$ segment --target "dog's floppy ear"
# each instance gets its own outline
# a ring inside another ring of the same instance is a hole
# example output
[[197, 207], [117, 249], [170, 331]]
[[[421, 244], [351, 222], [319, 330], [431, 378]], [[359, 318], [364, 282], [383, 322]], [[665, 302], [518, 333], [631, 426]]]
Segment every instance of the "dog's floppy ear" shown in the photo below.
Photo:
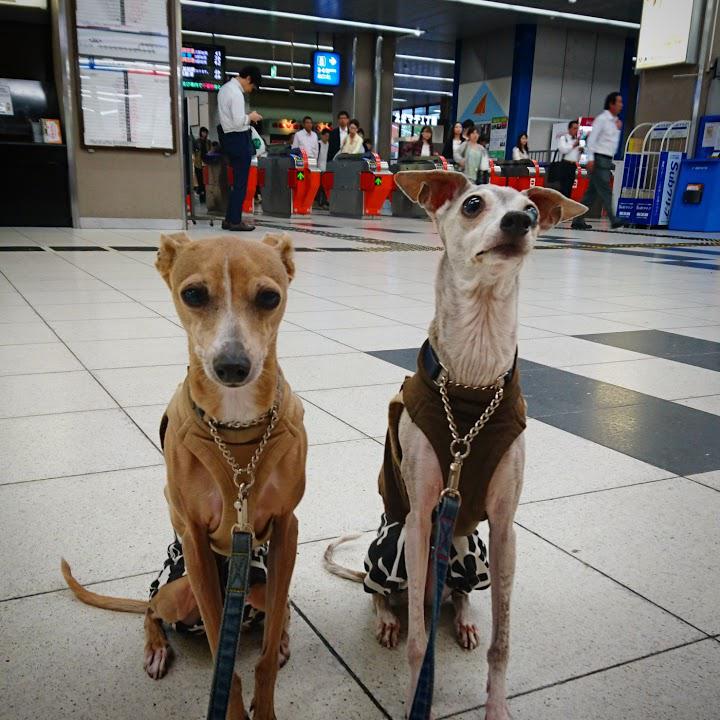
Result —
[[160, 244], [155, 265], [158, 271], [170, 288], [170, 272], [178, 253], [181, 248], [191, 242], [191, 238], [184, 232], [169, 234], [161, 234]]
[[435, 214], [446, 202], [451, 201], [468, 187], [469, 183], [466, 177], [459, 172], [440, 170], [430, 171], [401, 171], [395, 174], [395, 183], [410, 200], [423, 206], [429, 214]]
[[587, 212], [587, 207], [568, 198], [556, 190], [550, 188], [532, 187], [522, 192], [535, 203], [540, 213], [539, 224], [541, 231], [547, 230], [562, 221], [570, 220]]
[[277, 251], [286, 270], [289, 280], [292, 281], [295, 274], [294, 251], [291, 237], [287, 233], [273, 234], [268, 233], [263, 237], [262, 242], [271, 247]]

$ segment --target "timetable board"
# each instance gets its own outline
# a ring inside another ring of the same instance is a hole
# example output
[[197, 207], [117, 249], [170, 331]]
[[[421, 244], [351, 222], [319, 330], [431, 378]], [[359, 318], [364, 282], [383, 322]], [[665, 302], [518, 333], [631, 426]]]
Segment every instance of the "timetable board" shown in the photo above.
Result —
[[76, 40], [83, 144], [88, 147], [116, 147], [159, 150], [174, 150], [171, 81], [171, 51], [168, 0], [75, 0]]

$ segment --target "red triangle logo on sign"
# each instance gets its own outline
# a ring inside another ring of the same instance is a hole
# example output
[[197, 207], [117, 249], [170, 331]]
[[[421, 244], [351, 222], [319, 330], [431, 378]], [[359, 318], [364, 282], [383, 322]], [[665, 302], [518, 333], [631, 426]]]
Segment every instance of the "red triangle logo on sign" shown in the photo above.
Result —
[[481, 98], [476, 107], [474, 113], [478, 115], [482, 115], [486, 113], [487, 97], [487, 92]]

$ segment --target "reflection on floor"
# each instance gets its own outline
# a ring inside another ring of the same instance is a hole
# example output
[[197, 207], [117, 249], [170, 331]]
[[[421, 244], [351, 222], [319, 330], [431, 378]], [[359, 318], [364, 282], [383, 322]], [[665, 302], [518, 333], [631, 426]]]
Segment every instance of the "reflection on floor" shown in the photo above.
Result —
[[[605, 231], [556, 229], [539, 244], [522, 275], [520, 370], [529, 404], [528, 465], [518, 523], [518, 572], [514, 597], [509, 691], [515, 720], [712, 720], [720, 706], [720, 524], [720, 249], [717, 235]], [[1, 228], [0, 233], [0, 442], [4, 471], [0, 477], [1, 578], [0, 616], [5, 664], [4, 716], [15, 719], [204, 717], [211, 661], [203, 639], [172, 638], [177, 660], [167, 678], [155, 683], [142, 674], [142, 618], [83, 607], [64, 591], [58, 568], [60, 554], [72, 562], [80, 579], [99, 591], [142, 598], [160, 566], [171, 534], [162, 488], [164, 471], [156, 431], [164, 405], [185, 371], [187, 346], [167, 291], [153, 267], [158, 231]], [[433, 312], [433, 280], [441, 244], [428, 221], [390, 218], [351, 220], [322, 215], [290, 220], [265, 218], [252, 236], [286, 228], [298, 246], [298, 271], [278, 343], [285, 374], [304, 400], [310, 443], [307, 494], [299, 511], [302, 541], [293, 589], [292, 661], [279, 675], [278, 718], [335, 719], [403, 718], [406, 677], [404, 650], [385, 652], [374, 642], [370, 601], [359, 587], [324, 574], [320, 560], [327, 539], [352, 530], [369, 534], [340, 551], [338, 561], [360, 567], [367, 541], [379, 520], [380, 504], [375, 488], [389, 399], [413, 364]], [[436, 718], [482, 718], [490, 594], [478, 593], [472, 601], [484, 632], [482, 649], [470, 656], [455, 646], [449, 612], [443, 616], [438, 643]], [[261, 637], [251, 632], [243, 642], [241, 662], [247, 699]], [[220, 231], [202, 223], [189, 232], [198, 238]]]

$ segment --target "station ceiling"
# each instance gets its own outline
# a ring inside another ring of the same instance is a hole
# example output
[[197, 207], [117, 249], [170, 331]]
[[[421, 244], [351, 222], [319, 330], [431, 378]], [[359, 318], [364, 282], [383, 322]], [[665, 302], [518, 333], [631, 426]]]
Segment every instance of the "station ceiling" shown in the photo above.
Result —
[[[231, 5], [258, 10], [269, 10], [363, 23], [377, 24], [425, 31], [420, 37], [406, 34], [383, 32], [398, 38], [397, 54], [414, 56], [420, 59], [397, 58], [395, 73], [452, 79], [454, 66], [433, 61], [439, 59], [453, 60], [456, 39], [476, 36], [524, 22], [534, 22], [588, 30], [597, 29], [625, 34], [637, 32], [632, 29], [571, 19], [567, 14], [633, 23], [640, 23], [643, 0], [525, 0], [502, 3], [512, 9], [500, 9], [451, 0], [281, 0], [222, 0], [222, 5]], [[209, 0], [201, 6], [182, 4], [183, 30], [237, 36], [247, 39], [220, 38], [217, 42], [224, 45], [228, 56], [242, 59], [227, 61], [228, 70], [238, 69], [250, 60], [263, 60], [259, 64], [264, 74], [268, 74], [271, 62], [310, 64], [312, 48], [297, 46], [293, 48], [272, 41], [310, 45], [333, 45], [333, 35], [364, 32], [363, 28], [273, 15], [240, 13], [208, 6], [215, 0]], [[402, 88], [417, 88], [417, 93], [400, 92], [395, 94], [408, 101], [395, 106], [439, 102], [441, 97], [428, 91], [450, 92], [453, 83], [439, 79], [396, 77], [395, 86]], [[561, 14], [553, 17], [523, 13], [522, 6]], [[293, 78], [308, 79], [309, 67], [295, 66], [293, 70]], [[266, 79], [267, 86], [288, 87], [290, 81]], [[290, 77], [290, 66], [278, 64], [277, 76]], [[187, 39], [202, 42], [203, 37], [187, 35]], [[308, 83], [295, 82], [296, 88], [300, 89]]]

